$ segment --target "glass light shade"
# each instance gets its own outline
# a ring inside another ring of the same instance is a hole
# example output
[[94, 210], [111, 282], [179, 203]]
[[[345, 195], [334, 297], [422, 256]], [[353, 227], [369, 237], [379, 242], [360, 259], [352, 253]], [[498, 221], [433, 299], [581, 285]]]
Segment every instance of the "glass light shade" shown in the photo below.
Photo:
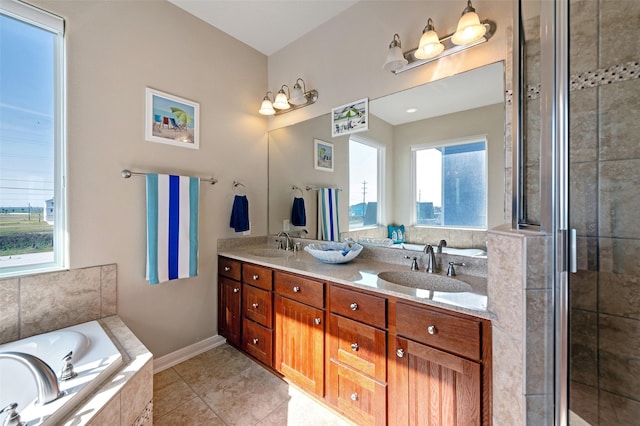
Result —
[[404, 58], [401, 48], [397, 46], [394, 46], [389, 48], [388, 54], [385, 62], [382, 68], [388, 71], [394, 71], [408, 64], [408, 60]]
[[286, 95], [282, 89], [281, 89], [276, 96], [275, 100], [273, 104], [273, 107], [281, 110], [288, 109], [290, 108], [290, 105], [287, 99]]
[[265, 97], [265, 98], [262, 102], [261, 109], [260, 107], [259, 113], [263, 115], [274, 115], [275, 113], [272, 103], [269, 99]]
[[306, 104], [308, 100], [307, 99], [304, 94], [303, 90], [300, 84], [296, 83], [293, 88], [291, 98], [289, 99], [289, 103], [293, 105], [301, 105]]
[[444, 45], [440, 42], [436, 32], [433, 30], [429, 30], [424, 32], [420, 40], [418, 49], [414, 52], [414, 56], [418, 59], [429, 59], [437, 56], [444, 51]]
[[483, 37], [486, 32], [486, 27], [480, 23], [479, 17], [475, 11], [466, 11], [461, 17], [458, 23], [457, 29], [451, 38], [451, 42], [457, 45], [463, 45], [472, 43]]

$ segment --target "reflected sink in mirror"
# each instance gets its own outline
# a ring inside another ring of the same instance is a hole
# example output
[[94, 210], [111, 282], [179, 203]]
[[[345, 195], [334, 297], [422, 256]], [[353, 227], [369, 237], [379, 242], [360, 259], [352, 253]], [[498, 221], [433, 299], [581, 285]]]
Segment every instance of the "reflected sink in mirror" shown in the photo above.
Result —
[[283, 250], [266, 248], [264, 249], [256, 249], [251, 251], [250, 254], [258, 257], [275, 258], [291, 257], [294, 254], [290, 251]]
[[378, 273], [378, 278], [399, 285], [419, 289], [441, 292], [468, 292], [472, 291], [472, 287], [468, 284], [459, 280], [445, 276], [430, 274], [425, 272], [403, 271], [387, 271]]

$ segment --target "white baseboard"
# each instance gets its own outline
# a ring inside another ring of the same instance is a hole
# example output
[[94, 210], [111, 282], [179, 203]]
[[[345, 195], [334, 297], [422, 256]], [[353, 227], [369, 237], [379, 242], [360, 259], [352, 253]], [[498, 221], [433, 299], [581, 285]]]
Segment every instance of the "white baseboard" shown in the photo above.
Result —
[[156, 359], [153, 360], [154, 370], [154, 374], [158, 373], [162, 371], [214, 348], [226, 343], [226, 338], [219, 335], [215, 335], [196, 343]]

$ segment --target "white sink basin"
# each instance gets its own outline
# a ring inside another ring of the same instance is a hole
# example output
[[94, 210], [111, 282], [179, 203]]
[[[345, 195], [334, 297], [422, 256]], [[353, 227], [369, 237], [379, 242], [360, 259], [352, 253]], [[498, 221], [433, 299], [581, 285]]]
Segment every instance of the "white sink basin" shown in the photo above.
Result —
[[456, 279], [441, 275], [430, 274], [425, 272], [409, 271], [386, 271], [378, 273], [378, 278], [398, 285], [425, 290], [443, 292], [468, 292], [472, 290], [471, 285]]
[[276, 258], [289, 257], [294, 254], [290, 251], [281, 250], [275, 249], [265, 248], [263, 249], [256, 249], [250, 252], [253, 255], [259, 257]]

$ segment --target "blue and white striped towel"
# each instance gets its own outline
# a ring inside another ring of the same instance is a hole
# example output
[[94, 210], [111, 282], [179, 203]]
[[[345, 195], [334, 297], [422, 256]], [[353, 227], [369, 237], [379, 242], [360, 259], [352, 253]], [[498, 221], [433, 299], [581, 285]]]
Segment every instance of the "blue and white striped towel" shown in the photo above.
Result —
[[170, 175], [146, 174], [147, 190], [147, 266], [146, 277], [151, 285], [166, 281], [196, 276], [198, 264], [198, 218], [199, 196], [199, 178]]
[[320, 240], [333, 241], [340, 241], [340, 233], [338, 215], [338, 196], [339, 190], [332, 188], [320, 188], [318, 191], [318, 237]]

